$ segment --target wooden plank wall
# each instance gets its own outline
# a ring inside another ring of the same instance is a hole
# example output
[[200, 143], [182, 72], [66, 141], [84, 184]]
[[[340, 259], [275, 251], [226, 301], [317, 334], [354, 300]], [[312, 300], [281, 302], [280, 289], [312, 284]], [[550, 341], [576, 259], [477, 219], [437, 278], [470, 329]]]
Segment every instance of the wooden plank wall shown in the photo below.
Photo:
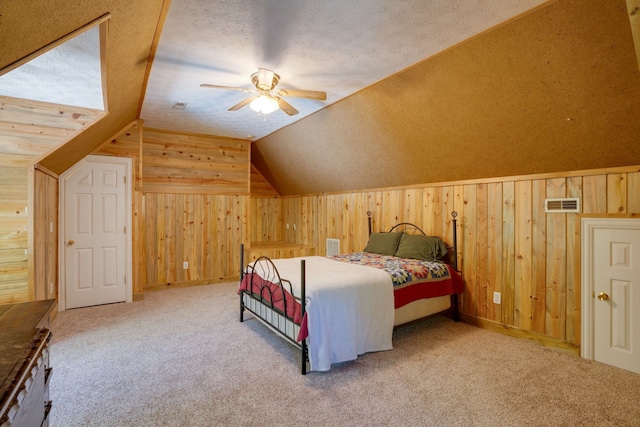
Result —
[[[137, 123], [101, 146], [94, 154], [130, 157], [134, 159], [133, 226], [133, 253], [134, 295], [142, 295], [145, 290], [163, 289], [168, 287], [237, 279], [239, 268], [239, 245], [248, 240], [249, 190], [250, 169], [248, 141], [217, 137], [143, 129], [141, 123]], [[190, 268], [182, 269], [186, 260]], [[139, 162], [141, 152], [143, 161]]]
[[[49, 221], [51, 211], [57, 211], [57, 202], [47, 197], [54, 186], [57, 195], [57, 179], [51, 176], [43, 177], [40, 170], [35, 172], [32, 165], [38, 158], [85, 129], [105, 114], [101, 111], [0, 96], [0, 173], [0, 304], [48, 298], [52, 279], [57, 289], [57, 278], [50, 267], [57, 250], [49, 251], [32, 243], [42, 244], [46, 235], [35, 236], [30, 231], [38, 221]], [[47, 222], [46, 230], [50, 230]]]
[[3, 143], [0, 148], [0, 155], [14, 155], [16, 161], [30, 163], [37, 157], [61, 145], [69, 139], [86, 129], [106, 113], [102, 111], [78, 107], [52, 104], [36, 101], [0, 96], [0, 138]]
[[33, 254], [30, 269], [30, 282], [34, 284], [30, 288], [30, 300], [40, 300], [58, 297], [58, 219], [59, 205], [58, 176], [49, 172], [34, 168], [29, 171], [33, 174], [32, 181], [33, 200], [30, 204], [30, 211], [34, 213], [30, 217], [31, 240], [30, 245]]
[[[571, 347], [580, 344], [580, 284], [578, 280], [579, 251], [575, 248], [580, 215], [573, 213], [544, 213], [544, 198], [580, 197], [584, 214], [640, 213], [640, 173], [636, 167], [609, 171], [596, 171], [550, 176], [510, 178], [406, 188], [280, 198], [251, 198], [251, 237], [279, 235], [284, 231], [282, 223], [262, 220], [254, 223], [254, 212], [260, 213], [258, 219], [272, 217], [284, 223], [297, 224], [297, 231], [287, 231], [287, 241], [315, 246], [318, 255], [325, 255], [325, 238], [340, 238], [342, 253], [362, 250], [368, 241], [367, 210], [373, 213], [373, 231], [387, 230], [396, 223], [406, 221], [421, 225], [428, 234], [439, 235], [451, 243], [452, 235], [451, 210], [459, 211], [458, 233], [459, 263], [466, 285], [462, 301], [462, 310], [468, 320], [478, 323], [490, 322], [567, 343]], [[493, 303], [493, 292], [501, 292], [502, 304]]]
[[[157, 289], [185, 282], [197, 282], [206, 283], [236, 280], [240, 269], [239, 250], [246, 227], [248, 196], [157, 193], [148, 193], [143, 196], [145, 217], [144, 226], [143, 269], [145, 289]], [[188, 270], [183, 270], [183, 264], [186, 260], [189, 266]]]
[[250, 191], [251, 195], [263, 197], [265, 196], [270, 197], [276, 197], [280, 195], [277, 192], [273, 187], [253, 165], [251, 166], [250, 185]]
[[271, 197], [262, 197], [252, 196], [250, 200], [250, 242], [255, 243], [262, 243], [286, 241], [295, 242], [293, 238], [287, 239], [285, 231], [285, 220], [282, 214], [282, 199]]
[[145, 193], [152, 192], [163, 193], [167, 192], [191, 194], [248, 194], [250, 170], [249, 151], [250, 142], [245, 140], [194, 134], [170, 132], [145, 128], [143, 134], [144, 141], [143, 152], [143, 185]]
[[29, 296], [28, 285], [28, 218], [27, 211], [28, 199], [27, 195], [28, 181], [27, 166], [23, 165], [16, 166], [6, 157], [0, 155], [0, 304], [20, 302], [27, 301]]

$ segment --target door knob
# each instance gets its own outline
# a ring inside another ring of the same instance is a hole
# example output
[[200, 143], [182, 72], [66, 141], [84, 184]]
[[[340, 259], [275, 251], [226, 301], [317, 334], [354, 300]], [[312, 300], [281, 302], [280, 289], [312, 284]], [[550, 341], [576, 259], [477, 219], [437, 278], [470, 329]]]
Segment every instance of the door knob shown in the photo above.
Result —
[[608, 294], [604, 292], [600, 292], [597, 296], [598, 300], [605, 301], [609, 299], [609, 298]]
[[73, 240], [69, 240], [67, 243], [68, 246], [70, 246], [74, 245], [75, 241]]

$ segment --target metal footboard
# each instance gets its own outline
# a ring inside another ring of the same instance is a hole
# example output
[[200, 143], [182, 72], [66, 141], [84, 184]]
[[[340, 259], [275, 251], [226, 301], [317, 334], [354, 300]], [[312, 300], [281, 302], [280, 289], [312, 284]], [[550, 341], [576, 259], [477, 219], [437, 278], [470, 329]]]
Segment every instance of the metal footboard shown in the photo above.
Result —
[[[305, 291], [305, 261], [301, 259], [301, 293], [300, 297], [295, 296], [290, 281], [281, 278], [272, 260], [264, 256], [257, 259], [254, 263], [244, 266], [244, 245], [240, 246], [240, 284], [246, 275], [250, 275], [249, 290], [240, 290], [240, 322], [244, 321], [244, 310], [248, 311], [271, 330], [301, 351], [301, 372], [304, 376], [307, 372], [308, 352], [306, 338], [299, 343], [297, 339], [301, 326], [295, 323], [294, 319], [288, 315], [287, 304], [285, 293], [292, 295], [301, 305], [301, 318], [304, 318], [306, 298]], [[253, 282], [259, 276], [264, 280], [278, 285], [279, 289], [283, 296], [283, 310], [274, 306], [274, 292], [265, 285]], [[258, 284], [259, 293], [254, 290]]]

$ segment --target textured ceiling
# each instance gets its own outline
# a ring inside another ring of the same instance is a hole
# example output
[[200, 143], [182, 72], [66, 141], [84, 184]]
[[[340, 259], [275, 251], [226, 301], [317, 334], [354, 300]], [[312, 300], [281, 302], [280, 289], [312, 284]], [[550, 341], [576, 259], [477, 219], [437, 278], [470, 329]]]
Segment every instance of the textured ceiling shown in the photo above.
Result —
[[[328, 1], [296, 0], [211, 1], [207, 0], [173, 0], [162, 33], [150, 76], [141, 115], [147, 127], [159, 128], [250, 139], [259, 139], [314, 112], [411, 65], [545, 2], [541, 0], [419, 0], [332, 0]], [[259, 67], [272, 69], [282, 77], [278, 88], [317, 90], [326, 91], [328, 100], [322, 101], [294, 98], [286, 98], [301, 113], [291, 117], [280, 111], [261, 117], [247, 106], [233, 113], [226, 110], [250, 95], [239, 91], [201, 88], [201, 83], [252, 88], [250, 76]], [[187, 103], [185, 110], [171, 109], [176, 102]]]
[[[140, 116], [147, 127], [249, 139], [259, 139], [395, 73], [548, 1], [544, 0], [328, 0], [324, 1], [304, 0], [172, 0], [153, 63]], [[1, 76], [0, 95], [96, 108], [102, 105], [97, 59], [97, 38], [88, 34], [64, 45], [79, 60], [70, 61], [67, 56], [55, 53], [28, 68]], [[282, 77], [278, 89], [322, 90], [328, 94], [326, 102], [292, 97], [286, 100], [301, 113], [291, 117], [280, 111], [261, 117], [247, 106], [233, 113], [226, 110], [250, 95], [240, 91], [202, 88], [200, 83], [253, 88], [249, 76], [260, 67], [272, 69]], [[172, 108], [175, 103], [186, 103], [184, 111]]]
[[100, 110], [104, 109], [101, 74], [100, 53], [99, 26], [95, 26], [72, 39], [68, 42], [60, 45], [12, 71], [0, 76], [0, 95], [58, 104], [90, 108]]

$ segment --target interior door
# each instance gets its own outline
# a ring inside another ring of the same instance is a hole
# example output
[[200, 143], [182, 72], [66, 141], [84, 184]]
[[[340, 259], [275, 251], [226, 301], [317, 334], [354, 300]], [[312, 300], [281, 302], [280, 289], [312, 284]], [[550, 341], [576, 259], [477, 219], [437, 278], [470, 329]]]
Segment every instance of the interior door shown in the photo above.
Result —
[[593, 263], [594, 283], [593, 301], [594, 359], [598, 361], [638, 373], [640, 372], [640, 229], [596, 228], [593, 233], [594, 258]]
[[64, 235], [62, 236], [64, 248], [64, 278], [65, 308], [73, 308], [127, 301], [127, 257], [126, 253], [127, 245], [127, 165], [120, 162], [103, 162], [99, 156], [92, 156], [90, 160], [84, 161], [64, 179]]

